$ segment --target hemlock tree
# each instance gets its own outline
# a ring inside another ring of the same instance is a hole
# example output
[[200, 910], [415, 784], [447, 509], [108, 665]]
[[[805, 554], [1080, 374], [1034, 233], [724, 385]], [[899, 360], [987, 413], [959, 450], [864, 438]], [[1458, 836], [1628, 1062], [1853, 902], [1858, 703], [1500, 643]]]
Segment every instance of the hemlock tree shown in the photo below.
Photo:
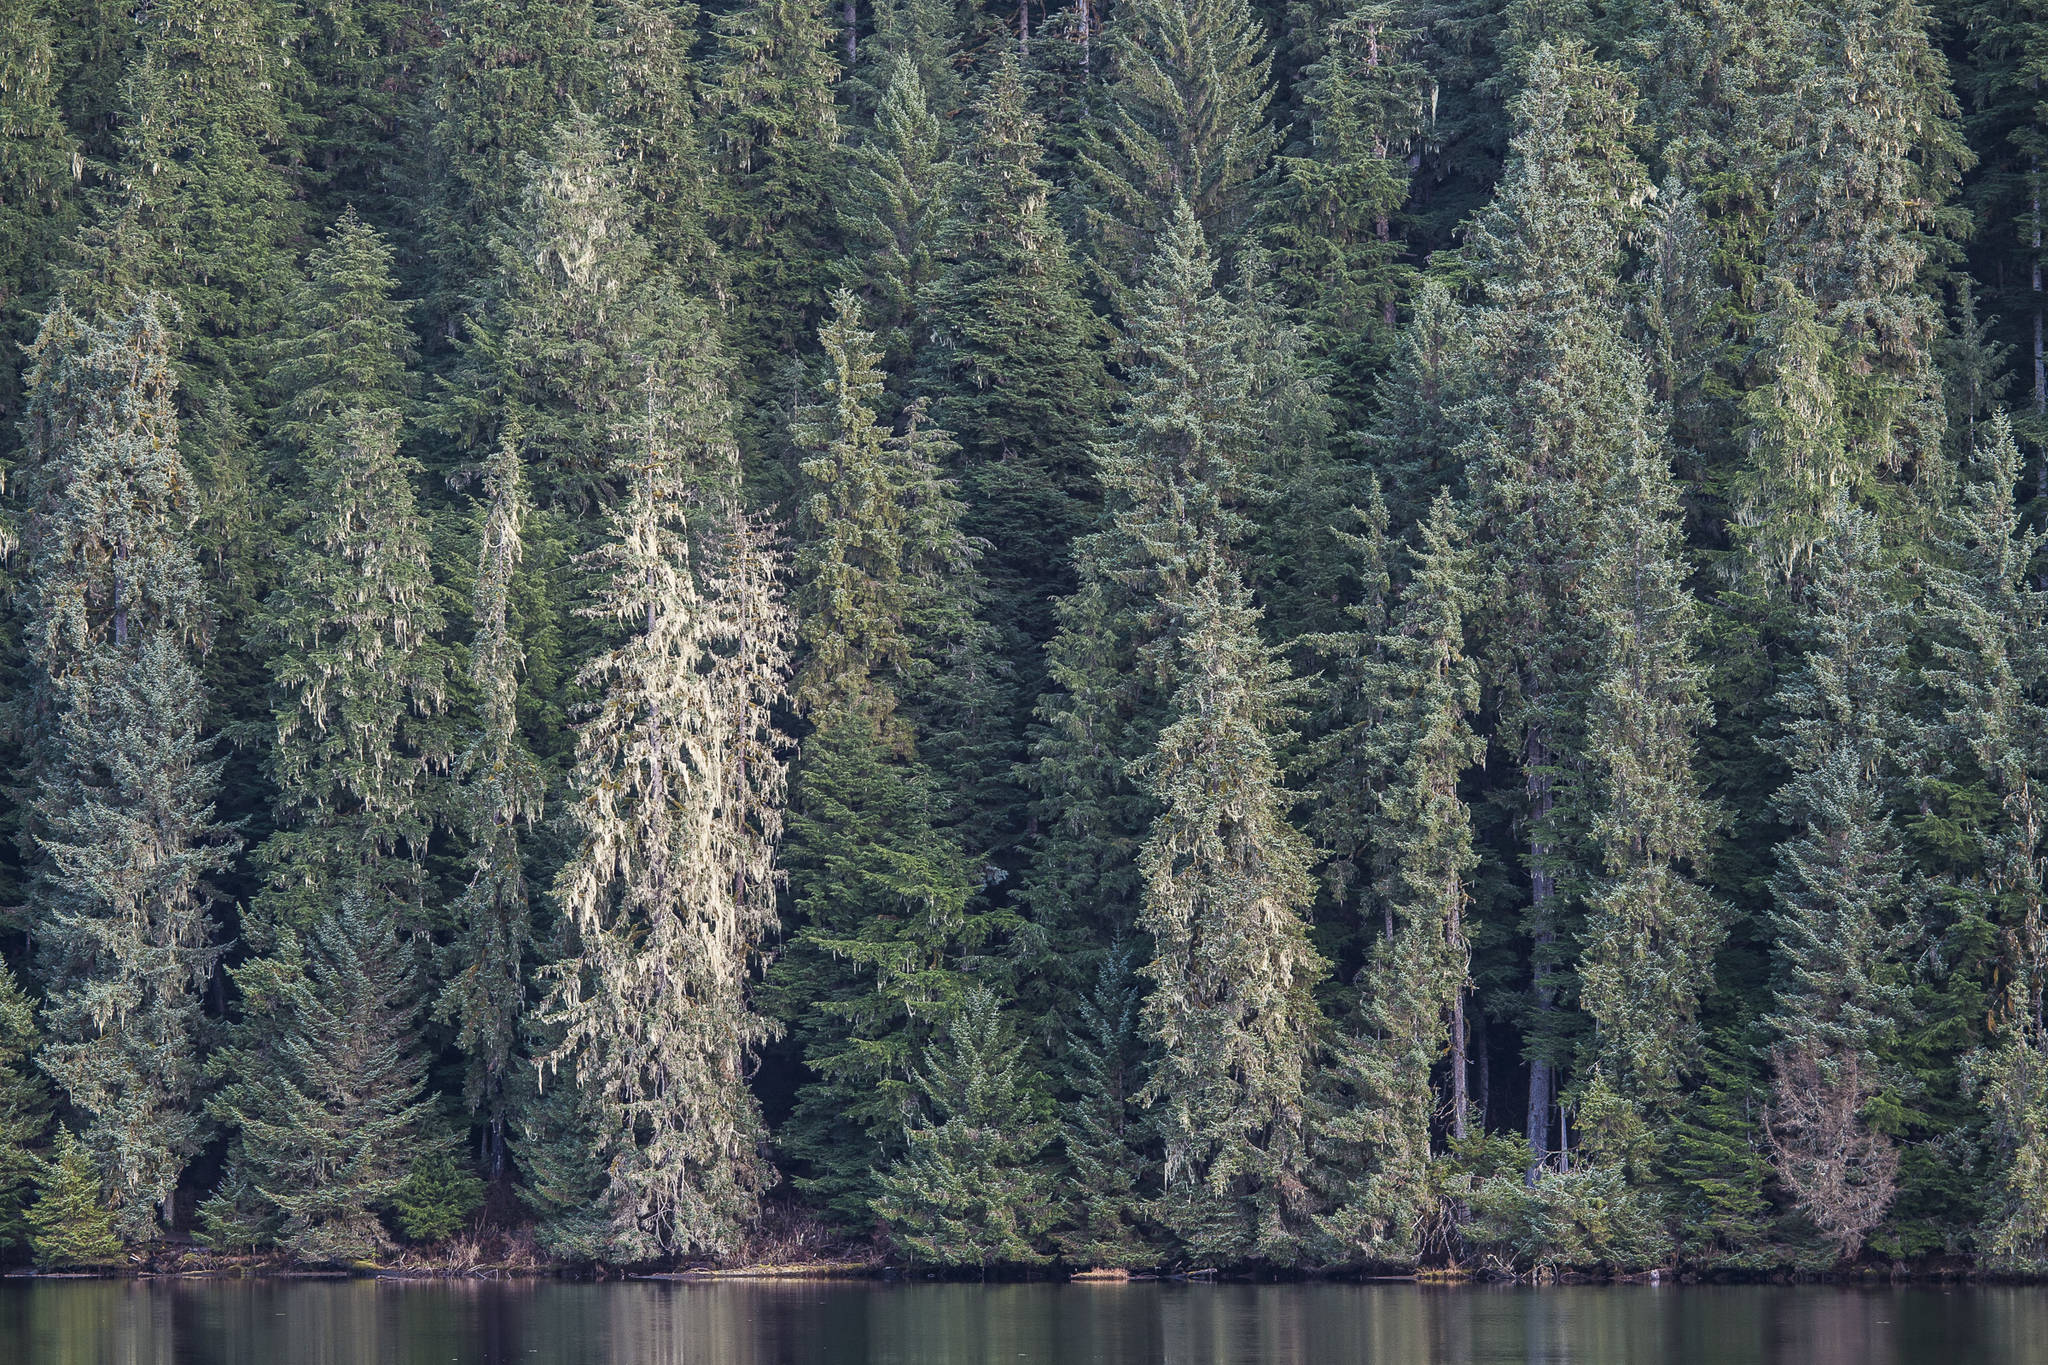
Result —
[[1043, 1240], [1056, 1214], [1051, 1175], [1041, 1157], [1052, 1141], [1053, 1127], [1039, 1116], [1029, 1077], [1020, 1075], [1021, 1054], [991, 990], [974, 987], [916, 1070], [913, 1086], [925, 1112], [905, 1126], [904, 1152], [880, 1176], [875, 1212], [915, 1260], [942, 1266], [987, 1268], [1041, 1264], [1049, 1260]]
[[610, 517], [608, 539], [589, 564], [601, 576], [589, 613], [622, 629], [616, 645], [585, 664], [578, 676], [597, 698], [578, 730], [570, 816], [580, 840], [553, 887], [564, 921], [566, 954], [547, 967], [540, 1018], [557, 1040], [540, 1058], [543, 1080], [576, 1094], [586, 1147], [607, 1171], [599, 1198], [607, 1257], [639, 1262], [677, 1253], [729, 1254], [775, 1174], [760, 1154], [766, 1136], [747, 1079], [749, 1057], [775, 1030], [746, 1000], [745, 985], [775, 918], [774, 840], [779, 832], [783, 771], [768, 711], [780, 701], [787, 630], [772, 567], [736, 524], [730, 545], [691, 548], [685, 530], [686, 493], [707, 475], [728, 482], [737, 468], [713, 343], [699, 328], [699, 351], [669, 373], [649, 369], [641, 414], [618, 458], [625, 495]]
[[153, 296], [120, 321], [82, 326], [60, 301], [31, 358], [31, 396], [25, 448], [38, 501], [28, 529], [27, 640], [34, 732], [28, 826], [38, 851], [29, 907], [50, 1035], [41, 1059], [76, 1115], [125, 1240], [150, 1242], [167, 1226], [179, 1177], [208, 1137], [200, 1110], [201, 996], [217, 961], [209, 879], [227, 867], [238, 846], [212, 812], [219, 769], [202, 734], [206, 696], [191, 654], [203, 641], [205, 603], [190, 543], [190, 481], [179, 456], [171, 341]]
[[456, 934], [442, 954], [437, 1017], [456, 1026], [456, 1042], [470, 1058], [463, 1089], [467, 1104], [486, 1123], [489, 1166], [494, 1177], [503, 1174], [506, 1085], [526, 1004], [525, 956], [533, 930], [519, 830], [541, 819], [544, 775], [520, 733], [518, 707], [522, 651], [513, 629], [510, 599], [522, 552], [521, 531], [527, 511], [515, 428], [504, 433], [484, 470], [468, 676], [477, 698], [477, 722], [468, 748], [455, 765], [457, 822], [468, 842], [469, 881], [451, 909]]
[[[51, 8], [46, 0], [10, 0], [0, 10], [0, 134], [0, 319], [0, 334], [19, 344], [29, 343], [59, 252], [59, 246], [79, 208], [70, 170], [76, 147], [60, 107]], [[13, 448], [26, 375], [11, 364], [0, 371], [0, 452]]]
[[1185, 203], [1211, 243], [1226, 250], [1246, 223], [1255, 189], [1279, 143], [1268, 112], [1272, 97], [1267, 39], [1261, 21], [1246, 0], [1137, 0], [1114, 9], [1107, 36], [1113, 74], [1104, 91], [1108, 108], [1084, 145], [1079, 164], [1089, 194], [1086, 214], [1104, 284], [1114, 294], [1133, 281], [1134, 272], [1173, 225], [1177, 203]]
[[1068, 1169], [1063, 1196], [1064, 1216], [1055, 1240], [1070, 1263], [1101, 1267], [1146, 1265], [1159, 1251], [1145, 1218], [1145, 1205], [1156, 1187], [1156, 1165], [1145, 1150], [1150, 1135], [1137, 1099], [1144, 1085], [1143, 1045], [1139, 1032], [1140, 991], [1129, 948], [1119, 939], [1102, 955], [1093, 991], [1076, 1002], [1067, 1042], [1073, 1062], [1067, 1072], [1078, 1095], [1065, 1109], [1061, 1147]]
[[1793, 835], [1778, 847], [1778, 870], [1772, 882], [1779, 976], [1770, 1024], [1776, 1036], [1767, 1131], [1778, 1176], [1803, 1213], [1842, 1259], [1854, 1256], [1896, 1192], [1897, 1152], [1888, 1135], [1872, 1127], [1867, 1107], [1886, 1085], [1881, 1052], [1900, 1026], [1910, 1001], [1903, 954], [1913, 934], [1901, 842], [1887, 810], [1895, 775], [1904, 627], [1870, 516], [1845, 509], [1839, 534], [1821, 557], [1803, 668], [1780, 691], [1785, 720], [1781, 751], [1792, 772], [1774, 803]]
[[288, 479], [283, 518], [293, 531], [280, 580], [263, 610], [273, 685], [280, 826], [257, 855], [268, 883], [252, 904], [250, 932], [259, 944], [282, 925], [311, 926], [343, 888], [359, 888], [411, 930], [426, 927], [427, 879], [423, 861], [439, 798], [433, 788], [449, 747], [436, 719], [446, 699], [448, 660], [435, 635], [441, 627], [424, 518], [417, 512], [412, 482], [418, 466], [401, 452], [411, 341], [390, 274], [390, 248], [354, 215], [344, 215], [323, 247], [310, 254], [306, 279], [294, 294], [274, 373], [282, 396], [279, 429]]
[[[1479, 704], [1477, 671], [1465, 648], [1465, 621], [1474, 608], [1474, 554], [1452, 499], [1440, 491], [1417, 535], [1413, 570], [1402, 590], [1398, 615], [1379, 640], [1377, 733], [1369, 737], [1383, 766], [1385, 790], [1371, 814], [1387, 845], [1377, 856], [1385, 868], [1376, 898], [1388, 915], [1361, 982], [1361, 1034], [1340, 1040], [1332, 1070], [1349, 1103], [1320, 1119], [1315, 1142], [1326, 1169], [1332, 1207], [1316, 1221], [1342, 1258], [1411, 1263], [1419, 1253], [1414, 1236], [1426, 1209], [1433, 1120], [1447, 1107], [1450, 1137], [1465, 1139], [1470, 1121], [1466, 1043], [1470, 956], [1464, 925], [1475, 867], [1470, 810], [1458, 791], [1462, 776], [1485, 752], [1469, 721]], [[1448, 1100], [1441, 1102], [1432, 1075], [1448, 1052]]]
[[208, 1073], [222, 1084], [209, 1110], [237, 1134], [220, 1188], [201, 1208], [201, 1217], [216, 1242], [273, 1243], [305, 1262], [351, 1265], [370, 1261], [392, 1244], [379, 1219], [416, 1165], [445, 1158], [451, 1146], [427, 1093], [427, 1065], [416, 1023], [422, 996], [415, 953], [398, 938], [387, 901], [356, 887], [346, 887], [307, 925], [281, 927], [273, 952], [230, 970], [241, 997], [242, 1016], [231, 1042], [211, 1058]]
[[1325, 967], [1309, 943], [1304, 914], [1312, 895], [1309, 845], [1287, 822], [1279, 765], [1294, 687], [1274, 652], [1259, 640], [1257, 614], [1228, 570], [1205, 575], [1174, 595], [1178, 686], [1169, 721], [1141, 771], [1160, 809], [1137, 861], [1145, 886], [1137, 923], [1155, 949], [1142, 974], [1152, 983], [1140, 1017], [1158, 1058], [1141, 1095], [1163, 1147], [1162, 1189], [1150, 1212], [1198, 1262], [1297, 1262], [1308, 1215], [1306, 1093], [1319, 1019], [1312, 992]]

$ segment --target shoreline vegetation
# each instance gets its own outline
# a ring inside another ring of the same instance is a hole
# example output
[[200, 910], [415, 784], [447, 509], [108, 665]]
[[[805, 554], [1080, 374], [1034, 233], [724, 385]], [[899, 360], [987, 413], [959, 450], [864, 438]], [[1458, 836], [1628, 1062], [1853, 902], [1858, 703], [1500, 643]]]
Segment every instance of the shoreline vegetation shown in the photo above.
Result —
[[2048, 1276], [2048, 283], [2048, 6], [1997, 0], [733, 0], [0, 0], [0, 1270], [269, 1274], [1073, 1277], [1885, 1280]]

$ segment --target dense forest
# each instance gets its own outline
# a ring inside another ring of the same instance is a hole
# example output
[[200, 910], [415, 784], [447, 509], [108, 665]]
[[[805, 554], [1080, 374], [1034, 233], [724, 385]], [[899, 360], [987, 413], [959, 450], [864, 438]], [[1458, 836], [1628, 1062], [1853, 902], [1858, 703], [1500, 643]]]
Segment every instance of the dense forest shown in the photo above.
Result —
[[2048, 1268], [2048, 669], [2048, 298], [2043, 291], [2048, 9], [2015, 0], [710, 0], [0, 0], [0, 458], [6, 464], [0, 702], [0, 1255], [45, 1266], [136, 1265], [178, 1249], [348, 1266], [496, 1235], [561, 1265], [665, 1265], [756, 1256], [774, 1227], [932, 1267], [1817, 1271], [1849, 1263]]

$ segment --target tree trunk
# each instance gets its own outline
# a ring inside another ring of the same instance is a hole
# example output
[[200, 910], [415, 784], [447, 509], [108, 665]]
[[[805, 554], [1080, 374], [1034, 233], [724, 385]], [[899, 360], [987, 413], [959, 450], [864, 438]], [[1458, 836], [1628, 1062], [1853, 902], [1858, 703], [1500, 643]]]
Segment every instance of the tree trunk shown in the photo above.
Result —
[[1532, 948], [1532, 995], [1537, 1025], [1532, 1029], [1529, 1089], [1526, 1116], [1526, 1134], [1531, 1160], [1527, 1179], [1531, 1185], [1550, 1155], [1549, 1119], [1556, 1086], [1551, 1063], [1542, 1051], [1547, 1045], [1545, 1017], [1553, 1011], [1556, 998], [1547, 951], [1555, 940], [1554, 914], [1555, 881], [1547, 866], [1548, 848], [1544, 841], [1553, 799], [1549, 778], [1543, 770], [1549, 757], [1541, 733], [1532, 730], [1526, 746], [1525, 769], [1529, 799]]
[[1462, 1141], [1467, 1135], [1467, 1061], [1465, 991], [1461, 983], [1454, 996], [1452, 1027], [1451, 1079], [1452, 1083], [1452, 1137]]
[[847, 68], [850, 74], [855, 65], [857, 53], [857, 9], [856, 0], [843, 0], [843, 16], [844, 30], [843, 43]]

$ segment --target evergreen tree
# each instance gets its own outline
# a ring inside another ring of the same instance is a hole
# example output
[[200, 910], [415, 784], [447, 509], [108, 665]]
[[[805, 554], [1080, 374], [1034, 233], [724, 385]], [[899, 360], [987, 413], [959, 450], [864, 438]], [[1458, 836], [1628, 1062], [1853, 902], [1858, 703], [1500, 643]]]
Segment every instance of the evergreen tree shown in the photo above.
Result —
[[[64, 236], [78, 208], [71, 182], [75, 144], [61, 113], [51, 7], [43, 0], [11, 0], [0, 8], [0, 334], [18, 344], [28, 342]], [[0, 369], [0, 452], [11, 448], [21, 413], [22, 376], [11, 363]]]
[[882, 367], [900, 386], [911, 370], [924, 332], [919, 315], [920, 297], [937, 272], [936, 245], [948, 195], [949, 162], [944, 129], [931, 111], [917, 65], [905, 55], [897, 60], [872, 128], [847, 153], [846, 196], [839, 209], [840, 231], [852, 254], [842, 273], [867, 301], [864, 312], [876, 329], [882, 353]]
[[1649, 184], [1628, 146], [1632, 92], [1622, 77], [1576, 45], [1543, 46], [1529, 59], [1526, 88], [1516, 100], [1513, 158], [1495, 200], [1469, 231], [1462, 264], [1483, 282], [1485, 303], [1472, 322], [1471, 384], [1452, 419], [1486, 550], [1483, 572], [1495, 578], [1483, 633], [1493, 641], [1485, 669], [1502, 691], [1496, 743], [1519, 759], [1521, 792], [1511, 798], [1525, 838], [1529, 991], [1523, 1043], [1531, 1074], [1525, 1129], [1533, 1168], [1552, 1159], [1551, 1120], [1577, 1020], [1559, 1005], [1572, 988], [1573, 892], [1589, 870], [1584, 783], [1587, 711], [1598, 650], [1588, 575], [1602, 548], [1602, 495], [1629, 459], [1659, 445], [1644, 366], [1620, 330], [1617, 268], [1623, 233]]
[[99, 1268], [117, 1265], [121, 1261], [122, 1245], [113, 1228], [112, 1219], [102, 1199], [99, 1174], [88, 1150], [69, 1129], [60, 1127], [52, 1156], [45, 1164], [38, 1200], [28, 1216], [36, 1265], [41, 1269]]
[[[1448, 1107], [1451, 1136], [1462, 1141], [1468, 1134], [1466, 1011], [1470, 953], [1464, 925], [1475, 866], [1470, 812], [1459, 792], [1461, 777], [1484, 756], [1469, 719], [1478, 709], [1478, 675], [1464, 645], [1465, 620], [1473, 609], [1473, 554], [1451, 498], [1440, 492], [1417, 536], [1412, 574], [1403, 588], [1399, 613], [1376, 649], [1379, 703], [1372, 743], [1385, 789], [1370, 814], [1386, 845], [1375, 859], [1385, 867], [1376, 899], [1386, 909], [1388, 929], [1374, 946], [1361, 986], [1362, 1035], [1341, 1042], [1333, 1071], [1351, 1103], [1319, 1122], [1318, 1145], [1332, 1174], [1331, 1209], [1317, 1221], [1342, 1258], [1412, 1262], [1427, 1194], [1433, 1120]], [[1440, 1102], [1432, 1076], [1448, 1051], [1448, 1103]]]
[[237, 851], [211, 807], [219, 771], [202, 733], [206, 695], [190, 655], [203, 640], [203, 595], [188, 536], [190, 482], [179, 456], [170, 340], [152, 298], [122, 321], [81, 328], [61, 302], [49, 316], [33, 357], [27, 446], [40, 505], [31, 523], [27, 622], [37, 739], [28, 825], [39, 853], [29, 900], [50, 1035], [42, 1061], [84, 1123], [82, 1138], [111, 1197], [120, 1234], [135, 1243], [153, 1239], [167, 1220], [180, 1175], [207, 1138], [199, 1110], [201, 996], [216, 963], [209, 882]]
[[1429, 117], [1427, 75], [1409, 54], [1417, 34], [1402, 25], [1396, 6], [1379, 0], [1364, 0], [1324, 26], [1320, 55], [1301, 74], [1297, 87], [1309, 131], [1304, 154], [1281, 158], [1281, 203], [1270, 234], [1287, 300], [1310, 320], [1319, 354], [1330, 373], [1342, 428], [1361, 426], [1373, 376], [1391, 349], [1398, 305], [1406, 291], [1405, 245], [1395, 234], [1395, 220], [1410, 190], [1409, 155], [1422, 141]]
[[1100, 529], [1075, 541], [1076, 590], [1056, 604], [1057, 632], [1047, 651], [1053, 690], [1041, 702], [1031, 778], [1039, 794], [1040, 837], [1026, 894], [1038, 932], [1050, 946], [1046, 987], [1068, 996], [1083, 991], [1094, 951], [1135, 927], [1141, 890], [1135, 859], [1157, 812], [1152, 785], [1138, 780], [1131, 767], [1153, 750], [1178, 683], [1177, 626], [1168, 604], [1222, 570], [1228, 548], [1241, 538], [1258, 432], [1251, 420], [1251, 377], [1229, 304], [1215, 289], [1213, 260], [1191, 210], [1183, 203], [1152, 261], [1127, 323], [1123, 364], [1130, 381], [1128, 404], [1095, 460], [1106, 506]]
[[1312, 992], [1324, 966], [1310, 945], [1303, 916], [1311, 896], [1308, 843], [1288, 825], [1279, 766], [1293, 687], [1275, 654], [1259, 640], [1257, 614], [1228, 571], [1202, 576], [1170, 600], [1178, 622], [1179, 684], [1168, 723], [1142, 769], [1160, 811], [1137, 859], [1144, 890], [1137, 923], [1155, 945], [1141, 1021], [1159, 1058], [1141, 1094], [1163, 1146], [1163, 1186], [1152, 1213], [1202, 1263], [1251, 1259], [1286, 1265], [1298, 1259], [1307, 1210], [1306, 1091], [1319, 1018]]
[[895, 1148], [920, 1047], [964, 1001], [974, 957], [985, 955], [1010, 918], [982, 901], [975, 869], [955, 836], [943, 827], [944, 795], [917, 747], [922, 737], [912, 700], [947, 637], [960, 638], [973, 604], [972, 569], [958, 526], [959, 505], [918, 439], [890, 438], [875, 416], [882, 385], [873, 335], [861, 329], [859, 304], [844, 290], [835, 299], [837, 315], [819, 334], [829, 367], [819, 400], [807, 408], [796, 433], [804, 451], [797, 512], [796, 600], [801, 657], [792, 696], [812, 727], [796, 777], [786, 864], [800, 924], [771, 975], [771, 989], [794, 1030], [812, 1078], [801, 1090], [782, 1141], [809, 1168], [798, 1184], [824, 1197], [835, 1216], [856, 1223], [866, 1220], [876, 1172]]
[[1185, 203], [1210, 241], [1226, 249], [1242, 227], [1278, 142], [1269, 114], [1272, 91], [1264, 27], [1246, 0], [1135, 0], [1114, 10], [1107, 33], [1113, 74], [1105, 90], [1107, 105], [1099, 130], [1091, 128], [1079, 161], [1089, 189], [1087, 217], [1106, 285], [1114, 292], [1133, 279], [1137, 267], [1174, 228], [1177, 203]]
[[934, 416], [958, 441], [965, 531], [988, 546], [980, 562], [989, 590], [988, 621], [1002, 632], [1003, 652], [1027, 700], [1045, 689], [1041, 648], [1054, 631], [1049, 598], [1069, 589], [1068, 545], [1084, 527], [1095, 493], [1089, 456], [1109, 397], [1102, 354], [1103, 329], [1082, 300], [1079, 275], [1051, 207], [1052, 187], [1043, 176], [1039, 121], [1030, 113], [1024, 67], [1008, 55], [995, 68], [975, 105], [973, 133], [961, 151], [938, 249], [942, 264], [918, 306], [931, 334], [920, 353], [916, 391], [934, 401]]
[[1064, 1225], [1056, 1236], [1063, 1256], [1069, 1263], [1101, 1267], [1123, 1267], [1150, 1262], [1158, 1252], [1145, 1219], [1146, 1182], [1156, 1183], [1156, 1166], [1147, 1150], [1149, 1136], [1137, 1098], [1145, 1083], [1139, 1017], [1141, 995], [1129, 951], [1119, 940], [1102, 956], [1093, 991], [1077, 1003], [1068, 1038], [1073, 1063], [1067, 1071], [1077, 1096], [1067, 1107], [1061, 1142], [1068, 1169]]
[[212, 1058], [208, 1071], [223, 1084], [209, 1109], [238, 1135], [222, 1185], [200, 1212], [217, 1237], [236, 1224], [264, 1229], [254, 1240], [272, 1240], [299, 1260], [350, 1265], [370, 1261], [392, 1244], [379, 1219], [415, 1164], [445, 1155], [450, 1144], [434, 1116], [416, 1022], [421, 994], [415, 955], [398, 937], [386, 903], [357, 887], [347, 887], [302, 928], [289, 923], [279, 930], [274, 951], [231, 970], [243, 1007], [232, 1041]]
[[525, 1006], [525, 955], [533, 928], [519, 828], [535, 824], [541, 816], [543, 774], [520, 733], [518, 707], [522, 652], [511, 617], [513, 581], [522, 555], [522, 527], [527, 511], [515, 431], [505, 433], [484, 472], [468, 675], [477, 699], [477, 723], [468, 748], [458, 762], [457, 820], [469, 844], [470, 879], [451, 911], [457, 932], [443, 955], [437, 1017], [456, 1026], [458, 1043], [470, 1058], [463, 1091], [470, 1109], [486, 1121], [493, 1176], [502, 1174], [507, 1079]]
[[1587, 723], [1587, 748], [1595, 786], [1590, 835], [1603, 864], [1590, 892], [1580, 971], [1581, 999], [1597, 1033], [1580, 1102], [1582, 1142], [1594, 1157], [1634, 1161], [1639, 1177], [1691, 1074], [1700, 1049], [1699, 1002], [1712, 984], [1712, 964], [1724, 930], [1722, 912], [1695, 882], [1715, 819], [1695, 776], [1695, 740], [1711, 717], [1694, 648], [1698, 620], [1679, 546], [1678, 498], [1662, 448], [1652, 445], [1634, 450], [1606, 492], [1610, 518], [1606, 545], [1593, 568], [1592, 598], [1602, 639]]
[[275, 700], [280, 827], [258, 855], [269, 882], [252, 907], [258, 940], [283, 925], [310, 926], [341, 888], [360, 888], [414, 930], [425, 926], [427, 889], [423, 859], [436, 808], [432, 773], [447, 760], [436, 717], [446, 698], [447, 659], [434, 637], [440, 626], [426, 527], [416, 508], [412, 482], [417, 466], [401, 452], [410, 340], [389, 272], [390, 249], [354, 215], [344, 215], [325, 246], [310, 255], [306, 280], [294, 294], [275, 372], [282, 398], [280, 430], [290, 482], [283, 515], [293, 534], [282, 577], [263, 610]]
[[609, 520], [609, 538], [590, 564], [601, 577], [589, 613], [625, 631], [615, 646], [584, 665], [578, 681], [598, 698], [578, 730], [571, 816], [580, 842], [557, 876], [553, 895], [566, 920], [566, 954], [547, 968], [542, 1021], [559, 1034], [542, 1065], [583, 1100], [591, 1147], [608, 1169], [602, 1199], [608, 1256], [630, 1262], [683, 1252], [729, 1253], [773, 1174], [759, 1154], [764, 1135], [757, 1103], [746, 1086], [749, 1057], [774, 1031], [749, 1005], [743, 988], [775, 916], [774, 839], [779, 827], [782, 770], [768, 711], [779, 701], [785, 629], [772, 573], [738, 552], [692, 555], [684, 531], [685, 498], [695, 475], [729, 478], [736, 467], [714, 353], [707, 338], [686, 369], [646, 379], [642, 416], [619, 463], [629, 491]]
[[1048, 1260], [1041, 1243], [1054, 1215], [1050, 1178], [1040, 1158], [1053, 1137], [1051, 1126], [1038, 1118], [1028, 1080], [1019, 1075], [1021, 1049], [1012, 1037], [992, 991], [978, 986], [968, 992], [943, 1035], [943, 1046], [930, 1047], [913, 1085], [928, 1115], [906, 1125], [903, 1154], [880, 1176], [875, 1211], [914, 1259], [941, 1266], [1032, 1265]]
[[[2043, 908], [2042, 813], [2034, 780], [2043, 765], [2040, 687], [2048, 663], [2036, 642], [2047, 603], [2028, 572], [2041, 550], [2041, 534], [2024, 526], [2015, 497], [2021, 469], [2012, 423], [2001, 415], [1988, 424], [1936, 542], [1942, 558], [1929, 574], [1924, 609], [1934, 659], [1922, 671], [1939, 707], [1917, 728], [1912, 747], [1924, 806], [1947, 816], [1937, 827], [1965, 854], [1941, 936], [1950, 943], [1966, 940], [1974, 923], [1995, 933], [1994, 961], [1957, 1042], [1975, 1046], [1967, 1057], [1952, 1043], [1928, 1088], [1959, 1074], [1973, 1086], [1990, 1120], [1991, 1165], [1985, 1223], [1986, 1250], [2020, 1264], [2040, 1257], [2048, 1242], [2048, 1226], [2037, 1198], [2038, 1163], [2048, 1141], [2040, 1100], [2043, 990], [2048, 978], [2048, 927]], [[1907, 1160], [1905, 1203], [1928, 1177]]]
[[0, 1253], [30, 1250], [31, 1230], [27, 1214], [45, 1164], [39, 1154], [51, 1126], [49, 1089], [33, 1062], [41, 1041], [30, 1000], [5, 964], [0, 962]]
[[833, 97], [839, 69], [832, 52], [833, 36], [823, 0], [750, 0], [714, 19], [715, 41], [707, 81], [708, 133], [719, 175], [709, 207], [714, 238], [725, 256], [728, 345], [750, 390], [770, 381], [779, 363], [808, 343], [825, 300], [832, 267], [837, 185], [833, 170], [840, 133]]
[[1844, 512], [1841, 533], [1822, 560], [1804, 668], [1785, 685], [1780, 701], [1787, 718], [1781, 750], [1793, 774], [1775, 799], [1780, 815], [1795, 833], [1778, 848], [1779, 869], [1772, 883], [1780, 974], [1770, 1023], [1775, 1033], [1770, 1137], [1777, 1173], [1802, 1212], [1843, 1257], [1853, 1256], [1894, 1195], [1897, 1154], [1887, 1134], [1870, 1127], [1869, 1106], [1884, 1084], [1881, 1051], [1899, 1028], [1909, 1001], [1902, 955], [1912, 933], [1900, 840], [1886, 808], [1894, 773], [1903, 631], [1868, 514]]
[[611, 132], [597, 117], [582, 113], [564, 121], [545, 142], [545, 154], [522, 162], [524, 190], [490, 252], [495, 268], [468, 323], [461, 355], [436, 411], [436, 426], [480, 460], [516, 425], [537, 500], [581, 517], [605, 505], [615, 492], [614, 432], [633, 418], [645, 372], [679, 366], [697, 342], [688, 332], [702, 321], [657, 266], [640, 226], [641, 214]]

